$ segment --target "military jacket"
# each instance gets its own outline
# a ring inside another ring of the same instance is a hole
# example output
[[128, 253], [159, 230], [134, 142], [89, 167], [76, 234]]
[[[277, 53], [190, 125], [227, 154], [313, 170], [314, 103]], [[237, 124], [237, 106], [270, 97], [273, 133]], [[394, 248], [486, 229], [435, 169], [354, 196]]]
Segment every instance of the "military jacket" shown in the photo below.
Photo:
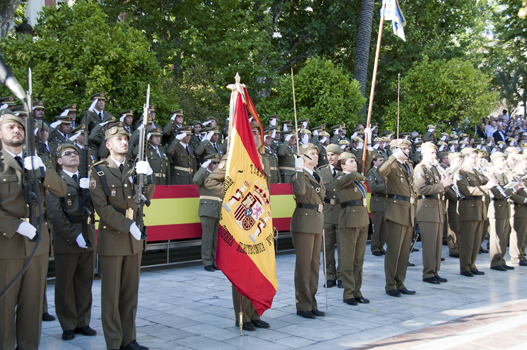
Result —
[[324, 201], [324, 223], [333, 224], [338, 224], [340, 212], [341, 210], [340, 206], [340, 202], [337, 191], [335, 187], [334, 179], [330, 164], [322, 166], [319, 170], [326, 190]]
[[97, 125], [92, 129], [89, 135], [89, 142], [90, 148], [94, 148], [97, 149], [97, 158], [100, 159], [105, 158], [109, 156], [109, 151], [106, 146], [105, 137], [105, 126]]
[[380, 212], [384, 211], [385, 207], [386, 195], [386, 191], [385, 178], [378, 173], [378, 169], [376, 167], [372, 167], [367, 173], [368, 184], [370, 191], [371, 195], [370, 200], [370, 212]]
[[[476, 171], [468, 166], [464, 165], [453, 176], [453, 184], [457, 186], [460, 192], [465, 198], [465, 199], [459, 201], [457, 207], [458, 217], [458, 221], [481, 221], [487, 219], [487, 208], [485, 202], [485, 198], [489, 191], [485, 186], [487, 182], [485, 178]], [[477, 198], [469, 198], [471, 197], [479, 197]]]
[[190, 138], [189, 144], [196, 150], [199, 145], [202, 141], [204, 139], [200, 136], [202, 135], [198, 136], [196, 134], [192, 133], [191, 136], [191, 140]]
[[[165, 147], [161, 146], [158, 146], [159, 154], [150, 143], [147, 143], [146, 156], [155, 176], [156, 181], [156, 185], [170, 185], [171, 174], [169, 161]], [[136, 157], [138, 152], [137, 146], [134, 150], [134, 157]]]
[[413, 187], [413, 168], [409, 165], [398, 161], [396, 157], [392, 155], [378, 169], [379, 175], [386, 177], [386, 189], [387, 195], [395, 195], [405, 197], [410, 201], [401, 199], [387, 198], [385, 206], [385, 219], [389, 220], [401, 225], [410, 226], [414, 226], [415, 220], [415, 195]]
[[[185, 147], [181, 143], [181, 142], [177, 140], [171, 144], [167, 151], [168, 156], [172, 158], [172, 165], [173, 167], [171, 173], [173, 179], [172, 184], [176, 184], [180, 185], [187, 184], [192, 184], [192, 176], [196, 173], [197, 165], [197, 161], [195, 153], [193, 148], [189, 143], [188, 145], [190, 154], [188, 153]], [[188, 171], [176, 168], [178, 167], [188, 169]]]
[[[498, 219], [509, 219], [511, 216], [510, 204], [501, 193], [498, 189], [498, 187], [494, 187], [490, 189], [491, 193], [491, 200], [489, 208], [488, 213], [489, 218]], [[493, 168], [489, 168], [489, 172], [498, 182], [505, 191], [506, 195], [510, 196], [512, 201], [516, 195], [512, 189], [504, 189], [508, 182], [508, 180], [505, 174], [499, 172]]]
[[[63, 197], [58, 198], [48, 193], [46, 196], [46, 206], [49, 219], [53, 225], [53, 231], [54, 235], [53, 240], [54, 253], [81, 253], [85, 251], [91, 251], [95, 249], [96, 241], [95, 227], [93, 217], [87, 220], [88, 232], [84, 232], [84, 235], [92, 245], [89, 249], [80, 248], [75, 240], [82, 231], [83, 212], [79, 212], [79, 200], [81, 197], [81, 189], [77, 183], [65, 172], [61, 171], [59, 174], [67, 185], [67, 194]], [[88, 199], [84, 205], [92, 212], [95, 212], [88, 192]]]
[[194, 184], [198, 185], [200, 196], [200, 202], [199, 207], [198, 216], [202, 217], [202, 216], [215, 218], [219, 220], [221, 212], [222, 199], [214, 194], [214, 193], [205, 186], [205, 179], [209, 176], [211, 172], [205, 168], [201, 167], [194, 176], [193, 180]]
[[268, 160], [269, 164], [270, 180], [271, 183], [279, 183], [281, 182], [281, 178], [279, 170], [278, 157], [277, 153], [270, 148], [265, 147], [265, 153], [262, 155]]
[[[318, 183], [310, 172], [304, 169], [302, 172], [297, 172], [291, 179], [294, 194], [297, 205], [291, 219], [291, 233], [303, 233], [322, 234], [324, 219], [323, 208], [325, 192], [322, 178]], [[318, 209], [301, 208], [298, 204], [306, 204], [314, 207]]]
[[[294, 156], [295, 151], [288, 145], [289, 143], [288, 141], [284, 141], [278, 149], [278, 153], [280, 172], [286, 174], [291, 175], [295, 172], [294, 167], [295, 169], [295, 154]], [[292, 169], [282, 169], [282, 167], [287, 167]]]
[[415, 191], [418, 196], [436, 196], [439, 198], [419, 198], [417, 204], [417, 220], [420, 222], [432, 222], [439, 223], [443, 222], [445, 211], [444, 199], [445, 189], [442, 183], [440, 173], [435, 167], [431, 167], [425, 163], [421, 163], [414, 168], [414, 183], [413, 183]]
[[176, 137], [179, 133], [179, 127], [175, 124], [174, 120], [169, 120], [163, 129], [163, 135], [166, 139], [168, 145], [172, 144], [173, 141], [176, 140]]
[[329, 164], [327, 157], [327, 154], [326, 147], [322, 145], [318, 145], [319, 150], [318, 167], [320, 167]]
[[216, 144], [216, 148], [218, 149], [215, 149], [213, 145], [210, 141], [206, 140], [203, 140], [197, 147], [195, 150], [196, 155], [199, 157], [201, 164], [207, 156], [212, 155], [218, 153], [222, 155], [220, 144], [218, 141]]
[[[511, 205], [512, 211], [512, 216], [515, 218], [523, 218], [523, 219], [527, 218], [527, 204], [524, 203], [525, 198], [527, 198], [527, 192], [525, 188], [521, 188], [517, 193], [517, 197], [516, 195], [513, 200], [513, 204]], [[520, 178], [526, 174], [522, 174], [515, 172], [516, 177]], [[526, 180], [522, 180], [522, 183], [526, 184]]]
[[81, 116], [81, 124], [85, 124], [87, 117], [88, 124], [88, 128], [90, 132], [100, 123], [109, 121], [113, 116], [109, 112], [105, 111], [103, 111], [103, 117], [101, 121], [101, 117], [97, 114], [95, 110], [91, 111], [87, 110], [89, 111], [84, 111]]
[[[22, 220], [29, 217], [28, 207], [24, 199], [23, 174], [23, 170], [14, 158], [3, 149], [0, 152], [0, 185], [0, 259], [17, 259], [28, 258], [32, 252], [36, 243], [30, 242], [28, 238], [17, 233], [16, 232]], [[45, 176], [42, 179], [40, 170], [34, 171], [39, 183], [40, 192], [39, 193], [43, 212], [45, 212], [45, 193], [48, 192], [55, 196], [61, 197], [66, 195], [67, 189], [66, 183], [60, 178], [51, 165], [47, 165]], [[47, 227], [46, 221], [44, 218], [41, 236], [41, 242], [35, 254], [38, 255], [49, 253], [50, 237]]]
[[[118, 255], [131, 255], [139, 253], [142, 250], [144, 242], [140, 240], [136, 240], [129, 232], [131, 226], [135, 219], [135, 215], [137, 206], [133, 198], [134, 192], [134, 182], [135, 173], [134, 164], [128, 160], [125, 160], [125, 164], [122, 174], [114, 161], [109, 157], [97, 163], [91, 168], [90, 175], [90, 189], [93, 205], [100, 219], [98, 229], [97, 251], [99, 255], [115, 256]], [[106, 196], [102, 180], [95, 166], [98, 166], [100, 170], [104, 175], [110, 195]], [[155, 189], [155, 184], [149, 184], [147, 191], [147, 198], [151, 199]]]
[[[364, 227], [369, 225], [369, 219], [366, 196], [367, 188], [363, 183], [367, 179], [358, 172], [347, 173], [339, 172], [335, 179], [335, 185], [340, 201], [340, 206], [348, 204], [349, 205], [341, 209], [339, 219], [339, 228], [351, 228]], [[356, 203], [351, 205], [351, 202]]]

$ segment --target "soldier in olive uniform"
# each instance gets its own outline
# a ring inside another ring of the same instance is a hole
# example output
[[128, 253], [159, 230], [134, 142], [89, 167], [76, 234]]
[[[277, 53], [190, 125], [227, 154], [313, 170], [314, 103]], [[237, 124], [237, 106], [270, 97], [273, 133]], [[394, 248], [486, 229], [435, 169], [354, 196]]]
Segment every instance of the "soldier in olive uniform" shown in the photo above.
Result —
[[423, 249], [423, 281], [428, 283], [437, 284], [447, 282], [447, 279], [440, 277], [438, 273], [441, 264], [442, 238], [445, 210], [444, 195], [446, 190], [452, 183], [452, 178], [448, 176], [442, 176], [437, 167], [438, 165], [436, 160], [437, 148], [432, 142], [425, 142], [422, 147], [423, 161], [416, 166], [414, 173], [414, 188], [418, 197], [417, 210], [417, 219], [420, 226]]
[[[167, 151], [161, 144], [162, 130], [159, 128], [150, 130], [147, 136], [148, 142], [145, 152], [147, 156], [147, 159], [155, 175], [156, 185], [170, 185], [170, 166]], [[133, 152], [134, 158], [136, 157], [139, 149], [135, 147]]]
[[463, 162], [462, 166], [454, 175], [454, 184], [459, 190], [464, 197], [460, 199], [457, 208], [459, 227], [461, 233], [459, 243], [460, 274], [471, 278], [475, 275], [482, 275], [485, 273], [478, 270], [476, 266], [476, 261], [478, 256], [481, 240], [484, 221], [487, 219], [487, 208], [485, 202], [485, 196], [489, 193], [489, 189], [497, 184], [494, 180], [486, 181], [475, 169], [478, 151], [476, 149], [462, 153]]
[[[458, 203], [458, 199], [457, 195], [450, 190], [446, 192], [447, 204], [447, 220], [444, 226], [446, 227], [447, 235], [447, 244], [449, 248], [449, 257], [459, 258], [460, 230], [459, 216], [457, 212]], [[460, 152], [456, 152], [448, 154], [448, 162], [452, 168], [457, 167], [462, 165], [463, 158]]]
[[121, 124], [122, 122], [123, 127], [128, 133], [133, 134], [135, 130], [132, 124], [133, 124], [133, 110], [126, 110], [122, 112], [121, 111], [119, 120]]
[[195, 150], [202, 141], [201, 131], [202, 127], [202, 123], [198, 120], [194, 120], [191, 125], [192, 131], [190, 140], [190, 144], [193, 148]]
[[172, 115], [170, 120], [167, 123], [163, 130], [163, 134], [167, 140], [167, 144], [170, 145], [176, 140], [176, 136], [180, 133], [179, 130], [183, 125], [184, 115], [182, 109], [172, 111]]
[[[340, 201], [335, 188], [334, 179], [338, 171], [335, 167], [338, 156], [343, 152], [341, 148], [334, 144], [329, 144], [327, 150], [328, 164], [319, 168], [320, 173], [325, 186], [326, 191], [324, 199], [324, 224], [326, 263], [326, 278], [327, 288], [330, 288], [338, 284], [342, 289], [342, 282], [340, 278], [340, 265], [341, 255], [339, 233], [338, 226], [340, 211]], [[337, 244], [337, 251], [338, 261], [335, 260], [335, 244]]]
[[85, 125], [81, 124], [76, 128], [72, 131], [70, 139], [76, 147], [78, 147], [81, 151], [81, 164], [87, 160], [83, 156], [83, 148], [88, 147], [87, 152], [88, 161], [87, 162], [89, 166], [90, 166], [97, 162], [97, 148], [85, 146]]
[[106, 146], [110, 153], [109, 157], [93, 165], [90, 174], [90, 189], [93, 205], [100, 219], [98, 230], [97, 251], [100, 258], [100, 265], [102, 273], [101, 294], [101, 317], [106, 344], [108, 349], [143, 350], [148, 348], [139, 345], [136, 340], [135, 316], [137, 312], [139, 280], [142, 251], [145, 243], [141, 239], [142, 233], [134, 220], [137, 206], [133, 198], [134, 192], [133, 180], [137, 174], [144, 174], [148, 184], [147, 198], [151, 199], [155, 188], [152, 177], [152, 170], [147, 161], [138, 161], [134, 170], [133, 164], [127, 159], [129, 135], [122, 127], [113, 127], [106, 131]]
[[106, 102], [107, 95], [103, 93], [96, 93], [91, 96], [91, 98], [93, 101], [89, 109], [81, 114], [81, 124], [85, 124], [87, 123], [90, 133], [98, 124], [109, 121], [113, 116], [108, 112], [104, 110]]
[[[134, 131], [132, 135], [129, 144], [129, 150], [128, 157], [129, 155], [131, 159], [135, 158], [134, 153], [135, 149], [138, 145], [139, 143], [139, 139], [140, 131], [143, 127], [141, 123], [138, 128]], [[152, 117], [149, 116], [147, 119], [146, 130], [147, 128], [147, 135], [151, 130], [155, 130], [157, 128], [161, 129], [161, 127], [157, 127]], [[142, 121], [144, 120], [140, 118], [141, 122]], [[121, 125], [116, 125], [118, 126], [122, 126], [122, 122]], [[102, 158], [101, 155], [100, 158]]]
[[437, 141], [434, 135], [435, 135], [435, 129], [436, 129], [434, 125], [428, 125], [427, 128], [427, 133], [424, 134], [422, 138], [423, 143], [426, 142], [431, 142], [435, 144]]
[[318, 148], [312, 144], [308, 143], [300, 147], [301, 157], [295, 159], [295, 169], [296, 173], [291, 179], [296, 203], [296, 207], [291, 220], [291, 235], [296, 254], [295, 275], [295, 294], [297, 314], [302, 317], [313, 319], [317, 316], [325, 316], [324, 312], [319, 311], [315, 296], [318, 288], [319, 266], [324, 221], [323, 208], [325, 188], [316, 167], [318, 163]]
[[172, 175], [171, 184], [174, 185], [188, 185], [192, 184], [192, 179], [196, 171], [196, 165], [197, 161], [194, 149], [190, 144], [191, 135], [192, 131], [190, 126], [189, 126], [179, 128], [179, 133], [169, 147], [167, 151], [168, 156], [172, 158], [171, 177]]
[[50, 150], [52, 154], [56, 154], [57, 149], [59, 145], [67, 141], [70, 135], [71, 129], [71, 123], [73, 122], [73, 118], [69, 117], [62, 117], [56, 120], [61, 123], [54, 129], [49, 133], [48, 143], [49, 141]]
[[384, 161], [384, 157], [381, 153], [376, 153], [373, 158], [373, 165], [367, 173], [368, 183], [371, 195], [370, 200], [370, 210], [372, 214], [373, 224], [373, 234], [371, 238], [371, 251], [374, 256], [382, 256], [386, 254], [384, 247], [386, 240], [386, 224], [384, 221], [384, 215], [386, 196], [386, 191], [385, 178], [378, 173], [378, 169]]
[[319, 158], [319, 162], [318, 167], [320, 167], [328, 164], [327, 152], [327, 148], [330, 143], [330, 135], [328, 132], [324, 131], [320, 131], [319, 134], [318, 139], [318, 143], [317, 147], [319, 147], [320, 151]]
[[106, 146], [105, 137], [105, 132], [117, 123], [118, 123], [117, 119], [113, 116], [110, 116], [106, 121], [99, 123], [90, 130], [88, 140], [89, 147], [97, 150], [97, 159], [101, 159], [105, 158], [110, 154]]
[[[153, 126], [151, 126], [155, 129], [158, 128], [163, 129], [163, 128], [160, 124], [156, 122], [155, 105], [150, 105], [148, 111], [148, 120], [150, 120], [152, 122]], [[138, 119], [135, 124], [135, 128], [136, 130], [139, 128], [143, 121], [143, 119], [142, 117]]]
[[385, 261], [386, 284], [385, 288], [387, 295], [397, 297], [401, 294], [414, 295], [415, 291], [408, 290], [404, 284], [409, 259], [411, 243], [415, 222], [415, 194], [413, 188], [413, 170], [408, 163], [411, 141], [396, 139], [390, 142], [391, 152], [392, 154], [387, 161], [382, 164], [378, 171], [380, 175], [386, 177], [386, 187], [387, 197], [385, 207], [385, 219], [387, 227], [387, 247]]
[[[85, 207], [93, 213], [93, 206], [89, 197], [89, 178], [80, 178], [78, 169], [80, 156], [80, 150], [69, 141], [60, 145], [57, 152], [57, 161], [62, 170], [59, 174], [68, 186], [68, 194], [60, 198], [47, 194], [46, 203], [48, 216], [54, 228], [54, 238], [53, 243], [55, 259], [56, 280], [55, 287], [55, 306], [58, 318], [63, 331], [62, 339], [67, 340], [75, 339], [75, 333], [90, 336], [97, 335], [96, 331], [89, 327], [91, 317], [92, 297], [91, 291], [93, 281], [95, 244], [96, 240], [93, 217], [85, 218]], [[88, 195], [86, 202], [81, 206], [80, 202], [82, 189], [86, 191]], [[84, 229], [83, 220], [87, 221]]]
[[200, 195], [200, 202], [198, 214], [201, 222], [202, 228], [201, 255], [205, 270], [212, 272], [217, 269], [215, 262], [215, 256], [217, 244], [218, 229], [221, 210], [222, 199], [204, 186], [205, 180], [209, 175], [218, 165], [221, 159], [220, 153], [211, 154], [206, 157], [204, 162], [198, 171], [194, 176], [193, 181], [198, 187]]
[[271, 147], [273, 139], [273, 131], [276, 131], [275, 127], [272, 127], [266, 132], [264, 141], [265, 151], [266, 152], [262, 155], [269, 161], [270, 183], [281, 183], [281, 178], [279, 170], [278, 155]]
[[[512, 228], [509, 251], [512, 263], [522, 266], [527, 266], [526, 252], [527, 244], [527, 205], [524, 200], [527, 196], [527, 192], [524, 187], [518, 191], [518, 198], [515, 199], [511, 209], [513, 210], [511, 224]], [[527, 172], [527, 157], [524, 155], [518, 155], [515, 167], [513, 169], [513, 174], [516, 179], [521, 179]], [[520, 180], [525, 186], [526, 180]], [[525, 198], [522, 203], [521, 198]]]
[[203, 160], [209, 155], [218, 153], [221, 157], [222, 153], [220, 150], [219, 135], [220, 137], [221, 132], [218, 126], [213, 127], [202, 129], [208, 133], [203, 139], [201, 143], [196, 147], [195, 152], [199, 160]]
[[[340, 260], [341, 278], [344, 289], [343, 298], [344, 303], [355, 306], [359, 303], [369, 303], [368, 299], [364, 298], [360, 290], [362, 285], [362, 275], [365, 251], [369, 225], [369, 219], [366, 196], [367, 189], [364, 183], [367, 179], [358, 172], [361, 163], [357, 159], [352, 153], [344, 152], [338, 158], [337, 167], [341, 168], [343, 172], [339, 172], [335, 180], [335, 185], [340, 201], [341, 208], [338, 225], [340, 242], [340, 249], [342, 253], [342, 257]], [[373, 150], [370, 145], [365, 164], [370, 164], [373, 157]], [[366, 165], [365, 171], [369, 170], [369, 165]], [[371, 140], [371, 132], [370, 130], [368, 139]]]
[[285, 138], [283, 142], [278, 149], [279, 166], [282, 183], [291, 183], [291, 178], [295, 173], [295, 136], [290, 133]]
[[0, 281], [0, 290], [4, 290], [9, 282], [15, 277], [27, 262], [35, 247], [36, 242], [31, 242], [39, 230], [41, 241], [30, 264], [22, 276], [3, 297], [0, 306], [0, 349], [15, 349], [15, 341], [18, 349], [38, 349], [41, 335], [42, 309], [44, 289], [47, 273], [50, 239], [45, 219], [41, 228], [33, 226], [29, 221], [28, 206], [24, 198], [23, 176], [26, 171], [33, 171], [38, 182], [41, 209], [45, 211], [45, 191], [60, 197], [66, 195], [67, 186], [51, 166], [45, 167], [41, 159], [37, 156], [22, 158], [25, 132], [23, 121], [4, 108], [0, 113], [0, 139], [3, 147], [0, 153], [0, 178], [3, 183], [0, 189], [0, 225], [1, 229], [0, 240], [0, 272], [3, 277]]

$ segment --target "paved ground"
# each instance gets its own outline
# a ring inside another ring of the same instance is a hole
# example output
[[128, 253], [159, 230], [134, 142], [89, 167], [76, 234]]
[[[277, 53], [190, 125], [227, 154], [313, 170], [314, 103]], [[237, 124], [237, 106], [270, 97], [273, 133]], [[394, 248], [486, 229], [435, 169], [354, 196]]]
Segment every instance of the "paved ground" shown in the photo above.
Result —
[[[342, 302], [342, 290], [335, 287], [328, 290], [329, 310], [325, 311], [325, 296], [322, 273], [317, 297], [320, 309], [327, 312], [327, 316], [308, 320], [295, 315], [293, 276], [295, 256], [291, 254], [277, 256], [278, 291], [272, 307], [261, 318], [271, 324], [271, 329], [245, 333], [242, 338], [235, 327], [230, 284], [221, 272], [206, 272], [201, 265], [142, 270], [137, 317], [137, 341], [153, 349], [288, 349], [292, 348], [313, 349], [347, 349], [351, 348], [370, 349], [527, 349], [527, 335], [524, 331], [527, 321], [527, 267], [517, 267], [514, 271], [500, 272], [489, 269], [489, 254], [480, 254], [478, 268], [487, 275], [470, 278], [459, 275], [459, 260], [448, 257], [448, 248], [442, 253], [445, 258], [440, 275], [448, 279], [448, 283], [433, 285], [422, 282], [422, 259], [421, 252], [411, 254], [411, 259], [417, 266], [408, 268], [406, 286], [417, 291], [418, 295], [393, 298], [384, 294], [384, 280], [383, 259], [367, 253], [364, 268], [363, 294], [372, 301], [369, 305], [349, 306]], [[93, 288], [94, 301], [91, 326], [100, 333], [95, 337], [77, 336], [74, 340], [67, 342], [61, 340], [61, 330], [58, 321], [44, 322], [41, 349], [104, 349], [105, 345], [100, 318], [100, 281], [95, 281]], [[51, 282], [48, 287], [49, 312], [54, 313], [54, 286]], [[418, 242], [415, 248], [422, 248]]]

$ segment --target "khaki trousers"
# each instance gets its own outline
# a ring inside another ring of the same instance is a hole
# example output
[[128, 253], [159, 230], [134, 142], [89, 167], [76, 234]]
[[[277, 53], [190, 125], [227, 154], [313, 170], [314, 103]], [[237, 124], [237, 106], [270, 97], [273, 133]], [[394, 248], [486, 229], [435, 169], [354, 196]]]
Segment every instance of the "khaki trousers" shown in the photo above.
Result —
[[343, 300], [361, 297], [362, 295], [360, 289], [362, 285], [363, 273], [363, 266], [369, 226], [357, 228], [340, 228], [340, 234], [341, 250], [343, 254], [343, 257], [341, 261], [341, 279], [344, 287]]
[[419, 222], [422, 245], [423, 267], [423, 279], [437, 276], [440, 269], [442, 249], [442, 240], [443, 224], [435, 222], [423, 222]]
[[137, 310], [140, 267], [142, 252], [136, 254], [121, 256], [100, 256], [100, 263], [102, 276], [101, 287], [101, 315], [103, 328], [107, 349], [119, 349], [127, 345], [132, 341], [136, 339], [136, 330], [135, 321]]
[[504, 258], [509, 241], [510, 231], [510, 219], [493, 219], [489, 219], [490, 223], [490, 251], [491, 267], [497, 266], [502, 265], [500, 266], [506, 265]]
[[[49, 255], [46, 253], [35, 256], [26, 271], [14, 284], [2, 299], [0, 299], [0, 350], [14, 350], [16, 340], [18, 350], [38, 350], [41, 336], [42, 312], [44, 285], [46, 280]], [[7, 285], [18, 273], [22, 268], [28, 259], [0, 259], [0, 290], [3, 290]]]
[[91, 318], [92, 296], [91, 292], [92, 288], [94, 271], [94, 260], [95, 250], [80, 253], [68, 254], [55, 254], [55, 268], [56, 272], [55, 293], [55, 307], [57, 315], [63, 331], [72, 330], [86, 326], [89, 326]]
[[509, 252], [513, 263], [518, 263], [522, 260], [526, 260], [527, 236], [527, 218], [511, 217], [511, 224], [512, 230], [510, 238]]
[[202, 227], [201, 254], [202, 259], [204, 266], [215, 265], [215, 260], [217, 244], [218, 234], [219, 219], [213, 218], [211, 217], [201, 216], [200, 219]]
[[394, 289], [400, 290], [405, 287], [404, 283], [409, 260], [412, 238], [414, 230], [413, 226], [406, 226], [398, 224], [392, 221], [387, 220], [387, 246], [385, 259], [386, 291]]
[[315, 297], [318, 288], [319, 270], [322, 234], [300, 233], [291, 233], [292, 240], [296, 254], [295, 275], [294, 279], [295, 285], [295, 291], [296, 307], [297, 311], [309, 311], [318, 309], [317, 302]]
[[[251, 321], [255, 321], [260, 319], [260, 317], [256, 311], [251, 301], [243, 296], [242, 303], [243, 323], [247, 323]], [[232, 294], [235, 317], [235, 321], [239, 322], [239, 301], [240, 295], [236, 288], [232, 284]]]
[[483, 220], [480, 221], [460, 221], [460, 242], [459, 246], [460, 264], [460, 273], [477, 270], [476, 263], [481, 243], [481, 239], [484, 222]]
[[[341, 253], [338, 225], [334, 224], [324, 223], [325, 242], [326, 262], [326, 266], [327, 280], [340, 280], [340, 275]], [[337, 244], [337, 253], [338, 259], [336, 262], [335, 255], [335, 244]]]
[[386, 242], [386, 224], [384, 221], [384, 212], [372, 212], [373, 224], [373, 234], [371, 238], [371, 253], [379, 251], [384, 250], [384, 246]]

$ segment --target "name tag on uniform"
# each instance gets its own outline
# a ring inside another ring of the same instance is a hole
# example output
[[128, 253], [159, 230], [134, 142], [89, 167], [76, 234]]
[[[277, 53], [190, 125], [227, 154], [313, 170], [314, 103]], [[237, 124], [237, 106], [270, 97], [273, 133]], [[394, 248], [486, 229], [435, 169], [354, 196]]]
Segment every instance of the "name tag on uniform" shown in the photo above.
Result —
[[410, 199], [410, 203], [413, 204], [415, 203], [415, 201], [414, 197], [411, 197]]
[[111, 196], [116, 196], [116, 190], [111, 190]]
[[318, 212], [321, 213], [323, 212], [323, 206], [324, 205], [320, 204], [318, 206]]
[[134, 210], [130, 208], [129, 207], [126, 211], [126, 218], [133, 220], [134, 218]]
[[366, 207], [367, 207], [367, 202], [366, 198], [363, 198], [363, 206]]

